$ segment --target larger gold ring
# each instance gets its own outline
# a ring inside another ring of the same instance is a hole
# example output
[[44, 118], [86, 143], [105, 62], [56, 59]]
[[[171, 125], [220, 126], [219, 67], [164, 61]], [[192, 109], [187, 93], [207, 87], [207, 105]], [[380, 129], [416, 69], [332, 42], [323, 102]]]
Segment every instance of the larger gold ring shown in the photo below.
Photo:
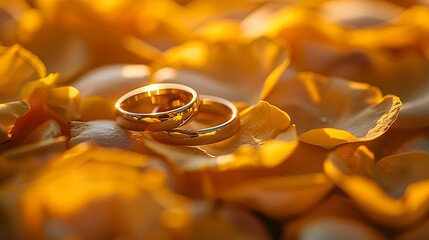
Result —
[[197, 92], [191, 88], [181, 84], [165, 83], [153, 84], [138, 88], [123, 95], [115, 104], [118, 114], [115, 121], [121, 126], [127, 129], [142, 131], [161, 131], [170, 130], [181, 126], [194, 117], [198, 111], [200, 102]]
[[[179, 145], [201, 145], [219, 142], [233, 136], [240, 128], [240, 123], [238, 115], [238, 111], [234, 104], [224, 99], [218, 97], [205, 95], [200, 95], [201, 102], [199, 112], [194, 122], [212, 122], [215, 120], [221, 121], [221, 123], [215, 123], [215, 126], [204, 128], [193, 130], [195, 129], [173, 129], [168, 131], [152, 132], [150, 134], [154, 139], [164, 143]], [[192, 127], [190, 123], [180, 128]]]

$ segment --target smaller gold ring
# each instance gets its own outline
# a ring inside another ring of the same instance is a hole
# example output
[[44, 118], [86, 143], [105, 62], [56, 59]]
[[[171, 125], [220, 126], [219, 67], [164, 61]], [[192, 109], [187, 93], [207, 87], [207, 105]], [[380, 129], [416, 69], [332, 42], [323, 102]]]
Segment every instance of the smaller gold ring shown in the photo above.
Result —
[[115, 105], [117, 112], [116, 122], [122, 127], [132, 130], [143, 131], [164, 131], [173, 129], [181, 126], [197, 115], [200, 103], [198, 94], [195, 90], [185, 85], [170, 83], [159, 83], [145, 86], [135, 89], [125, 94], [119, 98]]
[[[206, 95], [200, 95], [201, 101], [198, 115], [194, 121], [197, 121], [206, 115], [205, 119], [210, 121], [214, 120], [213, 116], [215, 116], [223, 121], [215, 126], [193, 130], [191, 129], [173, 129], [169, 131], [152, 132], [150, 133], [153, 138], [161, 142], [176, 145], [201, 145], [219, 142], [233, 136], [240, 128], [240, 123], [238, 115], [238, 111], [234, 104], [224, 99], [218, 97]], [[183, 128], [190, 126], [190, 124], [182, 127]], [[224, 122], [223, 119], [227, 119]]]

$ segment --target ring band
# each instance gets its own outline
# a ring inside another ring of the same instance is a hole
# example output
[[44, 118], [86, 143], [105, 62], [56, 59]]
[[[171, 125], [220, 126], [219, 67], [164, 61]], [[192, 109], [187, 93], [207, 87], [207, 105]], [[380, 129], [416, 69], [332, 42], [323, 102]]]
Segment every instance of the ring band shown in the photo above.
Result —
[[173, 129], [181, 126], [194, 117], [198, 111], [200, 102], [197, 92], [191, 88], [185, 85], [169, 83], [158, 83], [149, 85], [135, 89], [125, 94], [117, 101], [115, 105], [118, 114], [115, 121], [122, 127], [131, 130], [146, 131], [164, 131]]
[[227, 117], [227, 120], [215, 126], [211, 127], [194, 130], [180, 129], [174, 129], [167, 131], [151, 132], [151, 136], [156, 140], [165, 143], [177, 145], [201, 145], [213, 143], [221, 141], [231, 137], [240, 129], [240, 123], [238, 115], [238, 111], [234, 104], [224, 99], [218, 97], [206, 95], [200, 95], [201, 100], [200, 109], [196, 120], [203, 118], [206, 114], [206, 120], [214, 120], [207, 115], [219, 117]]

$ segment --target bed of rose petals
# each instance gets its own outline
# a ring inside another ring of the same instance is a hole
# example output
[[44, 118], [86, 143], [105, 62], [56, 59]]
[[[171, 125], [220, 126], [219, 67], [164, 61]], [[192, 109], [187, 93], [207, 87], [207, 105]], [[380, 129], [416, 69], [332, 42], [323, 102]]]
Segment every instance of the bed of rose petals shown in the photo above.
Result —
[[[429, 7], [427, 2], [410, 0], [380, 1], [338, 0], [334, 1], [152, 0], [3, 0], [0, 4], [0, 239], [429, 239]], [[213, 144], [187, 147], [163, 144], [152, 139], [143, 132], [123, 130], [114, 122], [114, 103], [122, 94], [137, 87], [156, 82], [174, 82], [189, 85], [201, 94], [215, 95], [233, 102], [240, 111], [241, 128], [232, 138]]]

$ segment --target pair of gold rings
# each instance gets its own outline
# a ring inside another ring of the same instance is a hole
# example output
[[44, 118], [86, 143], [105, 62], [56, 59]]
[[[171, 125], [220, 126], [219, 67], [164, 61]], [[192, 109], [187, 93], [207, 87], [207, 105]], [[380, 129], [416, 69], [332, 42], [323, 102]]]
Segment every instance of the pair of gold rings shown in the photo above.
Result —
[[[213, 143], [221, 141], [231, 137], [237, 132], [240, 126], [237, 109], [234, 104], [224, 99], [218, 97], [206, 95], [200, 95], [193, 89], [185, 85], [170, 83], [159, 83], [145, 86], [135, 89], [125, 94], [119, 98], [115, 105], [117, 112], [116, 122], [122, 127], [130, 130], [143, 131], [148, 131], [154, 139], [165, 143], [179, 145], [200, 145]], [[201, 124], [210, 124], [215, 126], [206, 127], [195, 129], [190, 129], [186, 124], [192, 122], [194, 119]]]

